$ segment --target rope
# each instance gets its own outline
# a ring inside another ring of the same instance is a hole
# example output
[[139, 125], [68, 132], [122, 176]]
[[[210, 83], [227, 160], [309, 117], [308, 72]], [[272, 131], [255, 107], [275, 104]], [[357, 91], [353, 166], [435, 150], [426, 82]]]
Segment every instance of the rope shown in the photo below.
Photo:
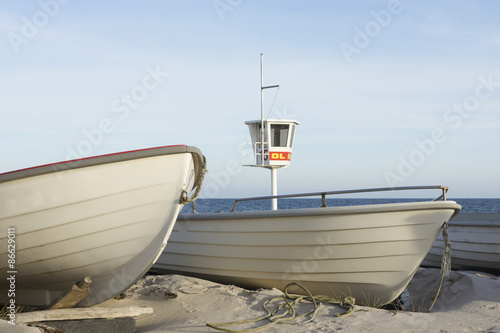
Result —
[[[302, 323], [307, 323], [313, 321], [316, 317], [322, 303], [337, 305], [347, 310], [345, 313], [336, 313], [335, 317], [346, 317], [354, 312], [354, 305], [355, 299], [352, 297], [347, 297], [343, 302], [339, 302], [330, 297], [322, 295], [313, 296], [305, 287], [298, 283], [292, 282], [285, 287], [283, 295], [267, 299], [263, 304], [263, 308], [268, 314], [259, 318], [223, 323], [206, 323], [206, 325], [217, 330], [233, 333], [240, 333], [253, 332], [266, 329], [277, 324], [297, 324], [293, 319], [309, 316], [311, 317]], [[307, 301], [312, 303], [313, 309], [301, 315], [297, 315], [295, 308], [301, 301]], [[256, 323], [268, 319], [270, 322], [261, 326], [239, 330], [228, 328], [230, 326], [252, 323]], [[288, 293], [288, 287], [297, 286], [306, 292], [307, 295], [297, 295]], [[278, 304], [273, 311], [268, 305], [277, 300], [281, 300], [285, 303]]]
[[444, 275], [445, 277], [449, 275], [451, 268], [451, 243], [447, 229], [448, 224], [446, 222], [443, 226], [442, 230], [443, 238], [445, 244], [443, 258], [441, 265], [441, 269], [444, 271]]
[[278, 86], [274, 99], [269, 110], [269, 112], [267, 117], [268, 119], [272, 111], [273, 106], [276, 100], [277, 96], [279, 92], [280, 87]]
[[444, 250], [442, 259], [441, 264], [441, 276], [438, 289], [435, 296], [433, 301], [428, 310], [430, 312], [434, 305], [439, 295], [444, 279], [444, 278], [448, 276], [451, 268], [451, 243], [447, 229], [447, 223], [445, 222], [442, 227], [442, 231], [444, 244]]
[[183, 191], [181, 195], [180, 202], [182, 204], [187, 204], [194, 201], [198, 198], [206, 172], [207, 172], [207, 167], [206, 169], [207, 162], [205, 156], [203, 156], [203, 160], [200, 171], [199, 180], [195, 191], [191, 197], [192, 198], [188, 198], [187, 192]]

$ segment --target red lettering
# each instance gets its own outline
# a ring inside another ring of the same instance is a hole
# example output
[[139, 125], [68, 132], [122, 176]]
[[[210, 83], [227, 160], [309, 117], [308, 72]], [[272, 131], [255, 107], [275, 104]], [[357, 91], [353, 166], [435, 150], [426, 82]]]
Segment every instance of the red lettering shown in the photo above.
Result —
[[273, 160], [277, 160], [290, 161], [291, 159], [291, 153], [287, 152], [272, 152], [270, 156], [270, 159]]

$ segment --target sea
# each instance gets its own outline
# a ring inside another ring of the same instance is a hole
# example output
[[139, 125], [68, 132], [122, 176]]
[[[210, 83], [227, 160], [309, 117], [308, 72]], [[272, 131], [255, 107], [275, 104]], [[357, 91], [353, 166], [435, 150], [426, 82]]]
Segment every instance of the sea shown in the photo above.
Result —
[[[500, 198], [448, 198], [448, 200], [456, 202], [462, 206], [462, 213], [500, 213]], [[416, 198], [417, 199], [406, 198], [402, 199], [376, 198], [372, 199], [366, 198], [327, 198], [327, 207], [377, 204], [403, 202], [428, 201], [428, 199]], [[196, 211], [200, 213], [225, 212], [231, 212], [235, 199], [225, 198], [227, 199], [213, 199], [201, 198], [196, 200], [195, 205]], [[309, 208], [321, 207], [321, 197], [315, 199], [311, 198], [288, 198], [278, 199], [278, 209], [286, 209]], [[237, 202], [236, 211], [252, 211], [271, 210], [271, 203], [269, 199], [266, 200], [256, 200]], [[183, 207], [182, 213], [187, 213], [192, 212], [192, 204], [188, 204]]]

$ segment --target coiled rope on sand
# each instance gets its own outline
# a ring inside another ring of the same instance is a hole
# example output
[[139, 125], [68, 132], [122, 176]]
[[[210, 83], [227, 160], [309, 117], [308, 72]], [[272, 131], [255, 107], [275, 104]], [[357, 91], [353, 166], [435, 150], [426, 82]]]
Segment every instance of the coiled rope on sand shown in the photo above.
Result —
[[[265, 329], [277, 324], [297, 324], [293, 319], [309, 316], [311, 317], [302, 323], [307, 323], [313, 321], [322, 303], [327, 304], [338, 305], [347, 311], [344, 313], [336, 313], [335, 317], [345, 317], [354, 313], [354, 307], [355, 299], [352, 297], [346, 297], [343, 302], [339, 302], [335, 299], [327, 296], [321, 295], [313, 296], [305, 287], [298, 283], [292, 282], [285, 287], [283, 295], [271, 298], [267, 300], [263, 303], [263, 308], [268, 314], [262, 317], [252, 319], [223, 323], [206, 323], [206, 325], [217, 330], [234, 333], [240, 333], [253, 332]], [[296, 311], [296, 306], [302, 301], [307, 301], [312, 303], [313, 309], [306, 313], [298, 315]], [[228, 328], [230, 326], [254, 323], [266, 320], [269, 321], [268, 323], [257, 327], [239, 330]], [[294, 285], [304, 290], [307, 295], [303, 295], [289, 294], [288, 289]], [[275, 299], [284, 301], [278, 305], [272, 311], [269, 306]], [[279, 312], [284, 309], [282, 313]]]

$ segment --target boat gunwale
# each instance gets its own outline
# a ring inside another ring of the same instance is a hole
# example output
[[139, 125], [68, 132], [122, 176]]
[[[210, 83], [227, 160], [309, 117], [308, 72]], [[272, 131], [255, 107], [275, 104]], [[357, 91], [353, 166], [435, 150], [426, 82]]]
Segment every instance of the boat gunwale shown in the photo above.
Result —
[[276, 210], [258, 211], [245, 211], [227, 212], [205, 213], [179, 213], [177, 220], [181, 221], [200, 220], [219, 220], [242, 219], [269, 218], [286, 217], [320, 216], [331, 215], [352, 215], [361, 214], [384, 213], [404, 211], [408, 211], [446, 209], [453, 209], [455, 211], [450, 219], [457, 215], [460, 211], [462, 207], [454, 201], [429, 201], [397, 203], [374, 204], [350, 206], [324, 207]]
[[500, 221], [477, 221], [479, 222], [471, 221], [463, 221], [459, 220], [457, 221], [450, 221], [449, 226], [450, 227], [469, 227], [490, 228], [499, 228], [500, 226]]
[[[196, 147], [184, 145], [171, 145], [169, 146], [164, 146], [140, 149], [107, 154], [47, 164], [1, 173], [0, 174], [0, 184], [6, 182], [18, 180], [26, 178], [44, 175], [63, 171], [95, 166], [144, 158], [185, 153], [191, 153], [196, 165], [202, 165], [204, 159], [200, 150]], [[199, 181], [199, 173], [198, 171], [193, 188], [195, 188]], [[200, 169], [195, 167], [196, 170]]]
[[450, 226], [457, 227], [461, 226], [470, 227], [500, 227], [500, 213], [462, 213], [452, 221], [449, 222]]

